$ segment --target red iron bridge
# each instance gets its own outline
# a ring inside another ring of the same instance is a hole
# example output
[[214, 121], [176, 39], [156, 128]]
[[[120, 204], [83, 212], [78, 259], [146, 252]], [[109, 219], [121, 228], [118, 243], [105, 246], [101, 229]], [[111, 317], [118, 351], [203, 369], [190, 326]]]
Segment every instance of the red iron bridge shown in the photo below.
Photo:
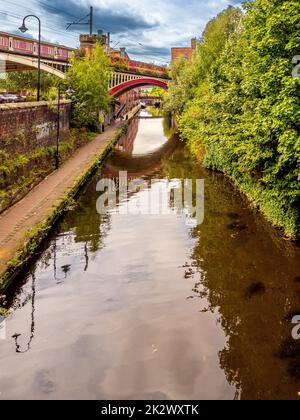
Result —
[[[125, 92], [134, 88], [152, 85], [167, 89], [170, 78], [168, 74], [168, 69], [162, 66], [131, 60], [123, 48], [119, 51], [106, 48], [108, 55], [110, 56], [113, 68], [109, 87], [109, 93], [113, 96], [117, 97]], [[38, 65], [38, 41], [36, 40], [3, 32], [0, 32], [0, 72], [11, 72], [37, 69]], [[63, 79], [65, 78], [65, 74], [70, 66], [70, 59], [74, 54], [78, 54], [80, 50], [46, 42], [42, 42], [41, 47], [41, 70]], [[85, 38], [85, 35], [80, 36]]]

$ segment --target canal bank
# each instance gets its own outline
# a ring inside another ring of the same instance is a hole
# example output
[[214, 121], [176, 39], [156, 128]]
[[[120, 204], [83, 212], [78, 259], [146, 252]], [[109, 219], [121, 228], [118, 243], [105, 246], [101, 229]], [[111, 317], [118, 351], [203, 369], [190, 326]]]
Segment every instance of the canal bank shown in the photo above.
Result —
[[[0, 215], [0, 292], [4, 291], [32, 256], [58, 218], [68, 207], [77, 193], [94, 171], [103, 161], [117, 142], [126, 132], [128, 123], [122, 122], [108, 128], [106, 132], [99, 135], [91, 142], [77, 150], [73, 157], [46, 178], [31, 191], [20, 201]], [[129, 118], [134, 117], [130, 114]]]

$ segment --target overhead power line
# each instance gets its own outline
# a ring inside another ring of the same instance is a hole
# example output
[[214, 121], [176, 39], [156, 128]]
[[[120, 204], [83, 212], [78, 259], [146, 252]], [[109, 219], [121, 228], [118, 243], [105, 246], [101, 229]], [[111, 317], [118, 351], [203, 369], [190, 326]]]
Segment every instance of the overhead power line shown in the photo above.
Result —
[[[75, 22], [68, 23], [66, 29], [67, 31], [71, 26], [76, 25], [89, 25], [90, 27], [90, 35], [94, 34], [93, 33], [93, 8], [91, 5], [89, 14], [87, 15], [83, 18]], [[88, 21], [87, 22], [83, 22], [84, 19], [87, 19], [88, 17]]]
[[[49, 26], [46, 27], [49, 29], [51, 29], [52, 32], [58, 34], [58, 35], [62, 34], [67, 37], [70, 37], [78, 39], [78, 36], [74, 34], [63, 32]], [[15, 19], [16, 21], [20, 21], [20, 19], [23, 19], [23, 16], [5, 12], [5, 11], [0, 10], [0, 14], [2, 14], [10, 17], [11, 18]]]
[[[74, 25], [90, 25], [90, 34], [94, 33], [93, 32], [93, 23], [94, 19], [93, 12], [93, 7], [90, 8], [90, 13], [78, 20], [68, 24], [67, 29]], [[50, 11], [52, 10], [61, 14], [67, 15], [77, 19], [78, 17], [62, 9], [48, 4], [43, 1], [39, 0], [30, 0], [37, 4], [42, 6]], [[63, 31], [53, 27], [47, 25], [47, 29], [51, 30], [53, 33], [78, 40], [79, 32], [72, 31], [72, 33]], [[15, 14], [11, 12], [0, 10], [0, 14], [5, 15], [14, 19], [22, 19], [23, 16]], [[143, 52], [144, 55], [152, 56], [152, 57], [161, 55], [159, 52], [152, 52]], [[145, 46], [140, 42], [127, 38], [124, 39], [130, 42], [130, 43], [134, 43], [142, 47]], [[29, 8], [22, 4], [22, 9], [29, 12], [36, 13], [36, 11]], [[19, 7], [21, 6], [11, 0], [6, 0], [6, 2], [10, 4]], [[166, 61], [156, 59], [156, 61], [160, 61], [162, 64]], [[114, 46], [114, 47], [120, 43], [119, 40]], [[132, 52], [132, 54], [136, 55], [136, 52]], [[88, 19], [88, 21], [84, 22], [85, 19]]]
[[[5, 14], [12, 17], [20, 17], [22, 16], [14, 14], [11, 12], [4, 12], [3, 10], [2, 14]], [[25, 11], [28, 12], [36, 13], [36, 10], [31, 9], [26, 7], [23, 7], [25, 14]], [[47, 28], [54, 30], [52, 31], [57, 31], [59, 34], [60, 32], [64, 34], [67, 32], [61, 31], [60, 31], [56, 28], [52, 28], [52, 27], [47, 25]], [[19, 6], [17, 4], [10, 0], [6, 0], [6, 2], [12, 5]], [[75, 31], [74, 33], [76, 33]], [[20, 11], [21, 13], [21, 10]], [[79, 36], [79, 33], [78, 34]]]

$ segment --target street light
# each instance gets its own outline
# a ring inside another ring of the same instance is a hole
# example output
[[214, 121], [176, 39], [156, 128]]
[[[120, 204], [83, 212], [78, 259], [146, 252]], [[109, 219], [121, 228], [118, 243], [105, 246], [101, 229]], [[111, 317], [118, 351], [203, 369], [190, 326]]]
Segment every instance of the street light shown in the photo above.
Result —
[[[56, 170], [59, 169], [59, 153], [60, 133], [60, 116], [61, 102], [60, 97], [61, 99], [61, 90], [62, 82], [59, 82], [58, 85], [58, 92], [57, 111], [57, 128], [56, 147], [55, 162], [55, 166]], [[75, 92], [69, 87], [66, 93], [69, 96], [73, 96], [71, 95]]]
[[35, 15], [28, 15], [24, 17], [22, 25], [19, 29], [22, 33], [24, 33], [28, 31], [28, 29], [25, 24], [27, 18], [32, 17], [37, 19], [39, 24], [39, 29], [38, 48], [38, 71], [37, 90], [37, 100], [39, 103], [40, 99], [40, 87], [41, 71], [40, 67], [41, 63], [41, 20]]

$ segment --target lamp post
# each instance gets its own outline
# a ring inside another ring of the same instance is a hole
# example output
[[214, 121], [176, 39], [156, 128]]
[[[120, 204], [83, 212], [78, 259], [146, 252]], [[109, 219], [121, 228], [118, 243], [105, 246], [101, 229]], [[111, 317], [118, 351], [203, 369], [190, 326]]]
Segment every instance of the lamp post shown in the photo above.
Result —
[[59, 150], [60, 132], [60, 105], [61, 87], [61, 82], [59, 82], [58, 85], [58, 92], [57, 111], [57, 129], [56, 146], [55, 165], [56, 171], [59, 167]]
[[38, 47], [38, 71], [37, 90], [37, 100], [39, 103], [40, 99], [40, 87], [41, 71], [40, 67], [41, 63], [41, 20], [35, 15], [28, 15], [24, 17], [22, 25], [19, 29], [22, 33], [24, 33], [28, 31], [28, 29], [25, 24], [27, 18], [32, 17], [37, 19], [39, 24], [39, 28]]

